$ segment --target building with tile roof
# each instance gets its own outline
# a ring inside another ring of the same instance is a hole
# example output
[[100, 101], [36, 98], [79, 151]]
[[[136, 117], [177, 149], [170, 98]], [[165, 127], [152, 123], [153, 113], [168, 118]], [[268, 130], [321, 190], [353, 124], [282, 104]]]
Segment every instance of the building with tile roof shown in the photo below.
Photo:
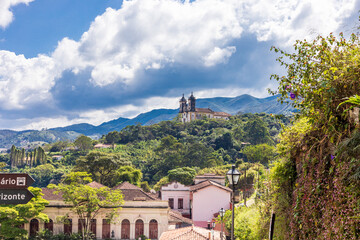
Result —
[[179, 102], [180, 104], [179, 112], [181, 115], [181, 122], [185, 123], [186, 122], [190, 122], [199, 119], [207, 118], [224, 119], [228, 120], [231, 115], [227, 113], [223, 112], [216, 112], [212, 110], [209, 108], [196, 108], [196, 99], [193, 94], [192, 92], [191, 95], [188, 99], [188, 101], [186, 101], [186, 100], [183, 93], [183, 95]]
[[160, 240], [221, 240], [221, 233], [218, 231], [213, 231], [203, 228], [194, 226], [190, 226], [190, 227], [181, 228], [181, 229], [170, 230], [165, 232], [161, 234]]
[[195, 226], [206, 227], [208, 221], [211, 221], [215, 214], [217, 214], [221, 208], [226, 209], [224, 210], [230, 209], [231, 198], [232, 190], [229, 188], [223, 185], [211, 180], [207, 180], [191, 186], [190, 187], [190, 199], [192, 207], [192, 219]]
[[[207, 227], [207, 222], [212, 220], [215, 214], [217, 214], [221, 208], [230, 209], [231, 203], [231, 198], [232, 190], [225, 186], [225, 177], [213, 174], [206, 174], [202, 175], [195, 176], [195, 184], [190, 186], [185, 186], [177, 182], [172, 182], [161, 187], [161, 196], [162, 200], [167, 200], [171, 209], [180, 213], [185, 217], [189, 217], [195, 226], [203, 227]], [[184, 206], [189, 206], [188, 211]], [[181, 206], [179, 209], [179, 202], [181, 202]], [[187, 210], [185, 212], [183, 208]]]
[[[192, 223], [190, 219], [185, 219], [175, 213], [171, 212], [167, 201], [163, 201], [143, 191], [142, 189], [127, 182], [125, 182], [114, 187], [113, 189], [121, 189], [125, 201], [118, 213], [118, 215], [114, 222], [110, 223], [107, 220], [107, 210], [105, 207], [91, 223], [91, 231], [96, 235], [97, 239], [134, 239], [144, 234], [147, 238], [158, 239], [162, 233], [168, 230], [170, 225], [186, 226]], [[50, 230], [55, 234], [62, 233], [76, 233], [81, 229], [79, 226], [82, 220], [69, 209], [72, 207], [64, 202], [61, 193], [56, 195], [54, 189], [43, 188], [42, 193], [44, 194], [43, 198], [49, 201], [49, 205], [46, 206], [43, 212], [48, 215], [51, 221], [47, 224], [34, 219], [29, 223], [24, 226], [26, 230], [35, 232], [46, 228]], [[105, 187], [101, 183], [94, 182], [87, 184], [94, 188]], [[59, 217], [68, 215], [69, 221], [65, 224], [59, 221]]]

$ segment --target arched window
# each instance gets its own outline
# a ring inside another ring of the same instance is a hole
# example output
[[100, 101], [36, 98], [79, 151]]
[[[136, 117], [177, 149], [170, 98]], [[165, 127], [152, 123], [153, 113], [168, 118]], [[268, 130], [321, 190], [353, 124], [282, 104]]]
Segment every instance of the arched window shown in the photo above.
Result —
[[30, 236], [32, 237], [36, 235], [36, 234], [39, 230], [39, 221], [36, 219], [32, 219], [30, 222]]
[[139, 238], [139, 236], [144, 235], [144, 222], [140, 219], [138, 219], [135, 223], [135, 238]]
[[110, 223], [109, 219], [103, 219], [102, 228], [102, 238], [105, 239], [110, 239], [111, 236], [110, 231]]
[[51, 219], [49, 219], [49, 222], [45, 223], [44, 224], [44, 229], [46, 229], [52, 232], [53, 232], [53, 220]]
[[67, 219], [65, 223], [64, 224], [64, 234], [70, 235], [71, 233], [72, 235], [72, 219]]
[[153, 219], [153, 220], [150, 221], [149, 226], [149, 238], [152, 239], [157, 239], [158, 237], [158, 223], [157, 221]]
[[121, 239], [130, 239], [130, 221], [126, 219], [124, 219], [121, 224]]

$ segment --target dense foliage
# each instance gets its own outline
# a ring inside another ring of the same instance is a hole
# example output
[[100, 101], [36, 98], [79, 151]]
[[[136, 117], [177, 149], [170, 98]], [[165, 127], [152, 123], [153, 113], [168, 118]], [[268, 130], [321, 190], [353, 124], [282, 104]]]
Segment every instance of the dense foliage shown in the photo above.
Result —
[[[298, 120], [294, 126], [285, 130], [278, 145], [279, 157], [272, 170], [271, 179], [271, 190], [273, 194], [269, 204], [278, 215], [279, 222], [276, 227], [276, 239], [359, 239], [360, 193], [359, 175], [360, 163], [359, 151], [360, 147], [359, 120], [356, 106], [360, 106], [356, 100], [360, 90], [359, 78], [360, 74], [360, 49], [358, 36], [353, 34], [349, 40], [345, 39], [341, 33], [338, 39], [331, 34], [325, 38], [320, 36], [312, 42], [298, 41], [294, 44], [295, 52], [290, 54], [275, 48], [275, 52], [281, 52], [282, 56], [277, 60], [289, 70], [287, 76], [272, 75], [279, 81], [279, 89], [273, 93], [281, 93], [281, 101], [287, 101], [299, 109]], [[288, 62], [283, 59], [289, 58]]]
[[45, 207], [49, 202], [45, 200], [40, 196], [42, 196], [41, 189], [29, 187], [29, 190], [33, 193], [34, 197], [26, 204], [10, 205], [4, 205], [0, 207], [0, 239], [12, 239], [19, 240], [26, 239], [28, 234], [26, 230], [22, 227], [24, 223], [29, 223], [30, 219], [36, 218], [45, 221], [49, 221], [48, 216], [42, 213]]

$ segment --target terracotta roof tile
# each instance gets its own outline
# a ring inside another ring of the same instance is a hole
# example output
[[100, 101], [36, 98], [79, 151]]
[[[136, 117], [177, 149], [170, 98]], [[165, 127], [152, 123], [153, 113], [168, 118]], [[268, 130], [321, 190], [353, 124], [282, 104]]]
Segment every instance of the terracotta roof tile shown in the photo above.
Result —
[[63, 200], [62, 197], [62, 193], [56, 194], [53, 193], [57, 190], [53, 189], [45, 188], [42, 188], [42, 193], [44, 194], [43, 198], [47, 200]]
[[216, 116], [229, 117], [231, 116], [232, 115], [225, 112], [214, 112], [215, 117]]
[[169, 222], [184, 223], [182, 222], [189, 224], [193, 224], [193, 221], [190, 219], [182, 216], [181, 213], [173, 210], [170, 210], [169, 213]]
[[122, 190], [127, 189], [131, 189], [142, 190], [141, 188], [129, 183], [129, 182], [126, 181], [112, 188], [114, 189], [118, 189]]
[[155, 200], [158, 198], [151, 196], [152, 195], [146, 193], [140, 188], [128, 182], [124, 182], [112, 188], [113, 189], [117, 189], [121, 190], [124, 196], [124, 200], [127, 201], [142, 201]]
[[204, 181], [190, 187], [190, 191], [196, 191], [203, 188], [210, 186], [214, 186], [230, 192], [232, 192], [232, 190], [231, 189], [220, 184], [210, 180], [206, 180], [208, 181]]
[[209, 108], [196, 108], [195, 112], [196, 110], [196, 112], [207, 113], [214, 113], [214, 111]]
[[[211, 239], [213, 239], [211, 235], [210, 235], [211, 231], [203, 228], [192, 226], [189, 227], [181, 228], [174, 230], [163, 232], [159, 240], [209, 240], [209, 236], [211, 236]], [[220, 240], [220, 232], [218, 231], [214, 231], [214, 239], [216, 240]]]
[[93, 181], [93, 182], [86, 184], [89, 186], [93, 188], [96, 188], [107, 187], [97, 182]]

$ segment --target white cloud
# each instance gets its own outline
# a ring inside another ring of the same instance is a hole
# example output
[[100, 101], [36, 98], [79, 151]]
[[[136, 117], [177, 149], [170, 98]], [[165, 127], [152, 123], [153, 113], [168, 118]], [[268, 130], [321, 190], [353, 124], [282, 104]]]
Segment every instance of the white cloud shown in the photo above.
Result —
[[345, 19], [351, 15], [354, 11], [356, 0], [319, 0], [315, 1], [309, 0], [261, 0], [257, 1], [246, 1], [244, 4], [244, 10], [249, 23], [249, 31], [257, 36], [258, 41], [276, 40], [286, 45], [293, 44], [296, 39], [301, 39], [313, 37], [319, 34], [323, 34], [328, 35], [330, 32], [337, 31]]
[[0, 51], [0, 107], [3, 109], [20, 109], [33, 103], [38, 103], [51, 98], [49, 91], [54, 84], [55, 77], [59, 75], [59, 73], [52, 58], [44, 55], [40, 55], [35, 58], [26, 59], [23, 55], [15, 55], [14, 53], [7, 51]]
[[11, 7], [22, 3], [27, 4], [35, 0], [1, 0], [0, 3], [0, 26], [1, 28], [5, 28], [13, 21], [14, 17], [12, 12], [11, 11]]
[[[225, 62], [235, 51], [235, 46], [229, 46], [229, 42], [241, 36], [242, 29], [239, 24], [237, 12], [231, 3], [218, 0], [199, 0], [193, 3], [170, 0], [156, 0], [148, 1], [134, 0], [132, 1], [124, 1], [122, 8], [118, 10], [108, 8], [105, 13], [95, 19], [88, 31], [83, 34], [77, 48], [73, 47], [74, 43], [69, 47], [73, 50], [69, 51], [65, 45], [69, 45], [69, 40], [61, 41], [53, 56], [59, 59], [63, 58], [63, 50], [71, 55], [65, 54], [66, 58], [78, 59], [73, 68], [82, 67], [92, 67], [92, 81], [97, 85], [103, 86], [119, 81], [129, 84], [139, 70], [152, 68], [157, 69], [174, 62], [187, 65], [210, 66]], [[72, 61], [62, 61], [67, 63]]]
[[[34, 103], [44, 102], [51, 103], [51, 89], [64, 70], [72, 70], [75, 74], [86, 69], [91, 69], [91, 82], [98, 86], [104, 86], [117, 82], [130, 86], [134, 81], [141, 82], [137, 77], [137, 73], [146, 69], [159, 69], [175, 63], [203, 68], [223, 64], [236, 52], [241, 54], [241, 50], [234, 47], [235, 43], [244, 32], [256, 35], [258, 41], [275, 41], [280, 44], [290, 44], [296, 39], [302, 39], [316, 33], [328, 33], [337, 30], [348, 16], [354, 12], [355, 0], [261, 0], [257, 1], [239, 0], [198, 0], [193, 2], [176, 0], [131, 0], [123, 2], [123, 6], [118, 10], [109, 8], [92, 22], [87, 32], [77, 41], [67, 38], [60, 40], [57, 47], [50, 56], [41, 55], [27, 59], [23, 56], [6, 51], [0, 51], [0, 108], [4, 109], [23, 108]], [[6, 27], [12, 20], [11, 6], [22, 3], [27, 4], [33, 0], [0, 0], [0, 27]], [[126, 106], [128, 112], [136, 113], [140, 107]], [[103, 112], [107, 116], [126, 111], [122, 110]], [[142, 111], [148, 110], [152, 105], [141, 106]], [[228, 95], [230, 90], [227, 88], [222, 90]], [[259, 93], [252, 91], [256, 95], [263, 95], [262, 89]], [[242, 93], [244, 89], [240, 89], [234, 92]], [[252, 92], [250, 88], [243, 92]]]

